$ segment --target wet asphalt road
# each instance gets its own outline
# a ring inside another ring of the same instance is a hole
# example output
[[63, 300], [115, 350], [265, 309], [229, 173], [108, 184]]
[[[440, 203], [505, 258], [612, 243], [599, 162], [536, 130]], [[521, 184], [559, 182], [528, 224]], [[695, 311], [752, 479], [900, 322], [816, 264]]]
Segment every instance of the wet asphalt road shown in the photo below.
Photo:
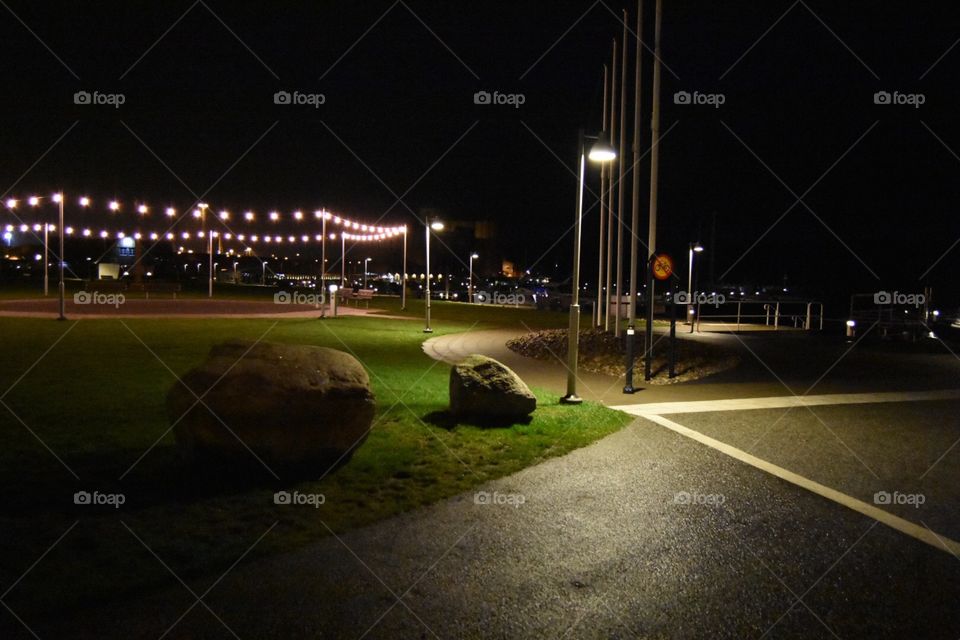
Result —
[[[523, 504], [478, 504], [467, 495], [320, 543], [301, 551], [240, 566], [217, 584], [204, 600], [223, 622], [199, 605], [171, 629], [167, 638], [230, 638], [232, 629], [241, 638], [953, 638], [960, 634], [960, 560], [642, 419], [596, 444], [482, 487], [501, 496], [523, 496]], [[158, 638], [195, 601], [182, 586], [173, 584], [169, 592], [119, 608], [97, 612], [71, 623], [69, 637], [53, 624], [41, 637], [116, 638]], [[201, 594], [213, 578], [191, 587]]]
[[[960, 638], [960, 559], [642, 418], [625, 429], [593, 445], [482, 487], [512, 504], [476, 504], [472, 493], [282, 555], [239, 565], [218, 582], [216, 575], [189, 583], [198, 595], [213, 585], [209, 594], [184, 616], [196, 599], [171, 577], [169, 591], [65, 619], [62, 614], [29, 623], [45, 638], [194, 638]], [[687, 426], [868, 502], [877, 490], [925, 493], [923, 508], [890, 505], [892, 512], [958, 539], [957, 483], [960, 450], [956, 400], [683, 414], [669, 417]], [[817, 393], [958, 388], [960, 360], [941, 349], [862, 344], [855, 348], [841, 339], [743, 336], [731, 339], [743, 350], [743, 367], [693, 384], [651, 389], [628, 401], [681, 401]], [[0, 638], [32, 637], [9, 616], [0, 621]]]

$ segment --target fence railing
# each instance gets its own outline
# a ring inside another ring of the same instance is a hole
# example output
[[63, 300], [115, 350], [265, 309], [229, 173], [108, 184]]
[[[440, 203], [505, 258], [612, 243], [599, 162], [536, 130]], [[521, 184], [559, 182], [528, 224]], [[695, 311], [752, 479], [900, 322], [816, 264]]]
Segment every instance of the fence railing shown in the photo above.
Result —
[[[777, 331], [787, 327], [798, 330], [824, 330], [824, 308], [822, 303], [817, 301], [786, 301], [734, 300], [721, 302], [706, 302], [698, 301], [694, 304], [687, 305], [687, 323], [691, 324], [691, 331], [701, 331], [701, 322], [705, 321], [710, 322], [717, 321], [734, 326], [737, 332], [745, 326], [763, 325]], [[721, 309], [730, 313], [715, 313]]]

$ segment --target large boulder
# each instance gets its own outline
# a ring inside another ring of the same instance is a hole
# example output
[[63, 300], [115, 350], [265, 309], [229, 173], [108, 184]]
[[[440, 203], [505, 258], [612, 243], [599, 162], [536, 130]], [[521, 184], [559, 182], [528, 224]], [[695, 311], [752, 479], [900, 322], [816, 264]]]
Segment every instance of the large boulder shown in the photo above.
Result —
[[536, 398], [525, 383], [508, 367], [496, 360], [482, 355], [475, 354], [469, 356], [462, 362], [452, 367], [449, 386], [451, 412], [454, 416], [481, 419], [521, 419], [533, 412], [536, 408]]
[[332, 464], [345, 462], [367, 436], [375, 411], [375, 403], [366, 371], [354, 357], [344, 352], [322, 347], [258, 342], [231, 341], [213, 347], [206, 361], [186, 374], [167, 394], [167, 407], [178, 444], [193, 455], [221, 460], [238, 467], [262, 467], [257, 457], [275, 473], [283, 477], [282, 471], [323, 474]]

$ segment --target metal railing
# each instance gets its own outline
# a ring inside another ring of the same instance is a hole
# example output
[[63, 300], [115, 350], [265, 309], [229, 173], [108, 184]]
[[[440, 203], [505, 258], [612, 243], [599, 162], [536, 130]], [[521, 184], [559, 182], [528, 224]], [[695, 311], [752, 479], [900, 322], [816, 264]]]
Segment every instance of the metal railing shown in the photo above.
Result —
[[[691, 326], [691, 331], [701, 332], [701, 321], [718, 321], [735, 326], [735, 331], [739, 332], [745, 326], [770, 326], [774, 332], [791, 325], [793, 330], [824, 330], [824, 310], [823, 303], [816, 301], [790, 301], [734, 300], [721, 302], [705, 303], [699, 301], [694, 305], [688, 305], [688, 316], [687, 321]], [[731, 307], [731, 313], [712, 313], [708, 311], [712, 308], [718, 310]]]

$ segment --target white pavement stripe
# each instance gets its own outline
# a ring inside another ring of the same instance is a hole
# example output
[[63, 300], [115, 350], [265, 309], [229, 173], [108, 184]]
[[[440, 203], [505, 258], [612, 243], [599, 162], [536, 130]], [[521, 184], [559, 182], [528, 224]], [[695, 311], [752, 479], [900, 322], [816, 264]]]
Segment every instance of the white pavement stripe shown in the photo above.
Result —
[[613, 406], [611, 408], [639, 416], [707, 412], [781, 408], [826, 405], [861, 404], [895, 402], [949, 400], [960, 400], [960, 389], [908, 392], [891, 392], [769, 397], [700, 401], [655, 403]]
[[646, 419], [712, 448], [731, 457], [864, 515], [898, 531], [938, 549], [956, 555], [960, 554], [960, 543], [949, 538], [938, 534], [929, 529], [892, 514], [877, 507], [771, 463], [658, 415], [642, 415]]

